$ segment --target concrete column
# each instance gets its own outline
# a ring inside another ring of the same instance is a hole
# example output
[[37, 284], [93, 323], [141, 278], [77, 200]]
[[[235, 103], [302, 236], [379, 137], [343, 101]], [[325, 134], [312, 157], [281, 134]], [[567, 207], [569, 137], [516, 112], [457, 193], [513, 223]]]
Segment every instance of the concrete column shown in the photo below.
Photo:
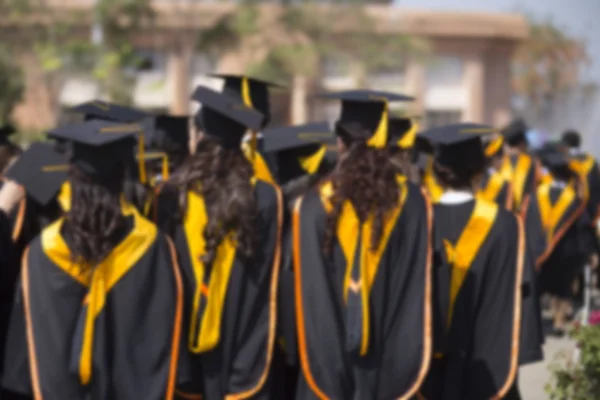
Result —
[[465, 65], [463, 81], [468, 94], [468, 98], [467, 105], [462, 117], [463, 121], [468, 122], [483, 123], [485, 118], [485, 71], [484, 58], [481, 52], [468, 54], [465, 59]]
[[406, 82], [405, 89], [407, 94], [415, 97], [416, 99], [412, 105], [413, 107], [412, 111], [417, 115], [424, 115], [425, 111], [425, 93], [426, 95], [425, 69], [423, 63], [413, 60], [407, 65], [406, 72]]
[[307, 83], [308, 81], [306, 77], [301, 75], [295, 75], [293, 78], [292, 85], [290, 110], [291, 114], [291, 122], [293, 125], [302, 124], [307, 122]]
[[510, 68], [513, 45], [498, 43], [492, 47], [486, 55], [485, 64], [486, 71], [485, 76], [485, 122], [493, 125], [499, 127], [503, 126], [508, 123], [511, 117], [511, 96], [512, 92], [511, 73], [511, 68]]
[[193, 50], [192, 46], [181, 45], [171, 49], [168, 55], [167, 72], [167, 83], [170, 90], [169, 112], [173, 115], [188, 115], [190, 100], [189, 102], [190, 73]]

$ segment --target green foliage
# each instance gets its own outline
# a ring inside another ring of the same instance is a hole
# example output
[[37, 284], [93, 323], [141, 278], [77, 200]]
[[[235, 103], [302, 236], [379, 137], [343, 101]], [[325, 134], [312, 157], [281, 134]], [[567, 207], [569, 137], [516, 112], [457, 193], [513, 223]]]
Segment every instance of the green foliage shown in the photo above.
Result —
[[212, 54], [217, 54], [234, 48], [240, 45], [242, 38], [255, 34], [259, 32], [259, 23], [258, 25], [259, 12], [258, 8], [252, 4], [243, 4], [237, 8], [235, 12], [227, 14], [221, 18], [217, 20], [213, 26], [201, 32], [198, 37], [197, 48], [200, 51]]
[[578, 328], [571, 332], [571, 337], [579, 344], [580, 356], [578, 362], [573, 362], [563, 359], [551, 366], [552, 378], [550, 382], [546, 385], [546, 390], [549, 395], [551, 400], [587, 400], [600, 399], [600, 326], [588, 326]]
[[0, 125], [7, 122], [15, 106], [21, 101], [24, 91], [24, 76], [19, 66], [12, 56], [11, 53], [4, 48], [0, 47]]

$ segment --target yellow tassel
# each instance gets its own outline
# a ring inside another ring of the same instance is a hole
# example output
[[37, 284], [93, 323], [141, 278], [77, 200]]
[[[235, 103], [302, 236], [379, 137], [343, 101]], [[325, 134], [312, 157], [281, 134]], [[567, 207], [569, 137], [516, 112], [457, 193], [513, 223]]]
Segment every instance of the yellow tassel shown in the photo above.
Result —
[[504, 137], [500, 136], [499, 137], [489, 142], [485, 149], [485, 154], [488, 158], [493, 156], [499, 151], [503, 144], [503, 138]]
[[309, 174], [314, 174], [317, 170], [322, 160], [325, 155], [327, 150], [326, 146], [321, 146], [316, 152], [308, 156], [304, 157], [298, 157], [298, 161], [303, 170], [305, 170]]
[[388, 132], [388, 106], [387, 101], [384, 101], [384, 109], [382, 113], [380, 121], [376, 130], [373, 136], [367, 141], [367, 145], [374, 148], [381, 149], [385, 148], [387, 144]]
[[169, 178], [169, 163], [168, 156], [166, 153], [163, 157], [162, 162], [162, 174], [163, 180], [168, 180]]
[[416, 135], [419, 129], [419, 125], [416, 121], [412, 120], [411, 123], [411, 127], [397, 143], [398, 147], [402, 149], [409, 149], [413, 147], [416, 139]]
[[144, 136], [140, 135], [138, 140], [138, 155], [139, 177], [140, 181], [142, 184], [146, 184], [147, 180], [145, 163], [144, 152]]

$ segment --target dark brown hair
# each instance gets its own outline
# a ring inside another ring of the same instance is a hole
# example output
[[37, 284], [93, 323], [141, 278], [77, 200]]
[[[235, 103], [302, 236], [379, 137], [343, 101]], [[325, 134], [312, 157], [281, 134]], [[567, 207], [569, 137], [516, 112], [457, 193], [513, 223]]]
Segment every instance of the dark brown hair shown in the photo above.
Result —
[[206, 137], [198, 142], [195, 154], [189, 156], [178, 171], [172, 177], [170, 184], [177, 186], [181, 194], [180, 209], [180, 216], [184, 215], [186, 207], [184, 194], [191, 190], [196, 192], [203, 196], [205, 202], [208, 221], [203, 233], [205, 240], [205, 254], [202, 261], [208, 265], [214, 261], [217, 248], [228, 234], [233, 233], [237, 246], [238, 255], [245, 259], [253, 257], [256, 243], [255, 234], [255, 227], [257, 212], [257, 205], [252, 184], [253, 170], [252, 166], [238, 148], [233, 149], [225, 148], [213, 139]]
[[324, 242], [324, 250], [326, 255], [331, 255], [336, 238], [338, 224], [343, 205], [347, 200], [351, 203], [360, 221], [364, 222], [372, 215], [374, 219], [374, 228], [370, 240], [372, 249], [377, 248], [382, 237], [384, 221], [387, 213], [397, 206], [400, 194], [400, 187], [396, 180], [396, 170], [390, 160], [390, 154], [387, 148], [379, 149], [368, 147], [366, 143], [369, 133], [358, 125], [352, 124], [337, 124], [336, 130], [346, 146], [346, 153], [340, 160], [339, 166], [331, 176], [334, 193], [331, 200], [333, 210], [328, 216]]
[[73, 261], [77, 263], [83, 263], [94, 266], [104, 260], [122, 238], [127, 227], [126, 218], [122, 213], [120, 196], [123, 190], [123, 178], [122, 168], [115, 169], [115, 173], [109, 176], [100, 178], [93, 178], [84, 174], [72, 164], [69, 171], [72, 194], [71, 199], [71, 207], [66, 215], [63, 229], [63, 233], [70, 249]]

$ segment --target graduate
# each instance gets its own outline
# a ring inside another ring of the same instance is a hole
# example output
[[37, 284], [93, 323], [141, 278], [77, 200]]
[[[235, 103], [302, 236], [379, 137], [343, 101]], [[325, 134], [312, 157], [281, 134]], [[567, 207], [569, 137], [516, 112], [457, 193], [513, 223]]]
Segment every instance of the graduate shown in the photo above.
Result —
[[262, 125], [264, 117], [259, 111], [247, 107], [236, 98], [199, 86], [192, 98], [201, 104], [203, 131], [195, 152], [171, 178], [159, 195], [158, 206], [166, 212], [158, 212], [160, 224], [174, 239], [183, 273], [186, 296], [181, 351], [182, 362], [178, 390], [181, 399], [200, 398], [205, 400], [238, 399], [271, 399], [276, 397], [273, 392], [271, 374], [276, 334], [277, 291], [280, 257], [280, 242], [284, 208], [282, 196], [278, 187], [261, 179], [241, 149], [242, 140], [248, 130], [258, 130]]
[[263, 132], [262, 151], [270, 156], [275, 161], [272, 170], [276, 180], [282, 189], [286, 202], [292, 205], [296, 198], [302, 194], [331, 171], [335, 166], [335, 162], [331, 158], [335, 144], [335, 136], [327, 122], [316, 122], [299, 125], [267, 129]]
[[282, 86], [275, 83], [265, 81], [253, 78], [243, 75], [219, 74], [209, 75], [224, 80], [223, 93], [239, 99], [247, 106], [255, 109], [262, 113], [265, 117], [262, 124], [258, 130], [249, 132], [245, 137], [243, 143], [243, 149], [246, 156], [253, 164], [258, 177], [266, 181], [274, 184], [275, 182], [270, 166], [275, 162], [262, 153], [260, 144], [262, 135], [258, 131], [264, 129], [271, 122], [270, 91], [271, 88], [282, 88]]
[[21, 170], [15, 179], [30, 180], [29, 187], [37, 187], [41, 195], [49, 197], [57, 190], [56, 178], [48, 178], [58, 171], [67, 171], [71, 187], [71, 207], [65, 216], [46, 228], [30, 244], [23, 257], [20, 280], [12, 312], [1, 384], [7, 390], [39, 400], [46, 399], [80, 400], [91, 399], [173, 399], [174, 394], [183, 304], [183, 288], [172, 243], [135, 209], [123, 200], [124, 170], [127, 155], [139, 127], [97, 120], [59, 128], [50, 132], [50, 137], [71, 142], [72, 154], [68, 165], [30, 164], [30, 168]]
[[403, 174], [411, 183], [419, 184], [421, 180], [417, 163], [418, 151], [415, 149], [416, 135], [419, 130], [419, 126], [416, 119], [404, 117], [392, 117], [389, 121], [389, 140], [391, 145], [389, 149], [391, 153], [391, 161], [398, 169], [399, 173]]
[[570, 157], [569, 165], [571, 170], [575, 172], [579, 178], [581, 182], [584, 198], [587, 203], [588, 214], [596, 223], [600, 217], [600, 169], [598, 164], [594, 157], [590, 154], [585, 152], [581, 149], [581, 136], [577, 131], [570, 130], [563, 133], [561, 142]]
[[512, 210], [513, 204], [512, 181], [511, 172], [512, 168], [509, 159], [505, 154], [503, 147], [504, 141], [504, 136], [498, 135], [489, 141], [485, 146], [485, 152], [487, 168], [484, 172], [477, 194], [486, 200], [494, 202], [508, 210]]
[[[154, 116], [136, 108], [116, 104], [97, 100], [83, 103], [70, 109], [71, 113], [83, 115], [84, 121], [95, 120], [136, 124], [135, 130], [140, 132], [136, 135], [137, 141], [131, 141], [131, 150], [126, 153], [125, 164], [125, 178], [124, 195], [126, 200], [146, 216], [151, 207], [153, 199], [153, 191], [150, 185], [150, 177], [146, 170], [145, 148], [151, 143], [155, 124]], [[61, 189], [59, 200], [64, 210], [68, 210], [70, 191], [68, 182]]]
[[[522, 318], [529, 317], [531, 308], [524, 307], [525, 300], [530, 307], [534, 307], [537, 299], [530, 295], [526, 301], [523, 297], [532, 290], [524, 287], [525, 253], [525, 234], [519, 218], [495, 203], [476, 196], [474, 190], [485, 169], [485, 159], [481, 135], [494, 132], [493, 128], [481, 124], [463, 123], [431, 129], [420, 134], [434, 146], [434, 173], [444, 191], [434, 209], [433, 247], [434, 251], [434, 350], [431, 368], [421, 394], [426, 400], [469, 400], [519, 398], [515, 387], [518, 365], [532, 360], [521, 356], [522, 351], [529, 357], [541, 358], [539, 334], [522, 335]], [[527, 329], [537, 329], [539, 325], [535, 324]]]
[[566, 318], [573, 296], [573, 284], [585, 265], [593, 259], [597, 259], [599, 251], [592, 219], [586, 206], [585, 198], [579, 195], [577, 173], [570, 169], [568, 156], [557, 152], [545, 157], [544, 161], [552, 177], [552, 181], [540, 185], [528, 211], [527, 218], [528, 238], [536, 256], [536, 265], [539, 272], [540, 292], [552, 296], [551, 309], [553, 316], [553, 334], [563, 335], [566, 327]]
[[417, 393], [428, 368], [431, 347], [430, 328], [430, 259], [429, 238], [431, 217], [429, 204], [418, 186], [408, 183], [392, 164], [388, 150], [388, 102], [406, 100], [405, 96], [383, 92], [355, 90], [330, 94], [325, 97], [342, 101], [341, 115], [335, 126], [340, 154], [338, 166], [328, 178], [297, 201], [292, 218], [296, 321], [301, 374], [296, 399], [376, 399], [409, 398]]
[[510, 161], [510, 172], [512, 183], [512, 191], [513, 205], [512, 210], [522, 215], [526, 214], [530, 198], [537, 188], [540, 180], [540, 167], [539, 163], [535, 157], [528, 153], [528, 141], [526, 135], [528, 128], [523, 119], [516, 119], [501, 131], [506, 143], [505, 150]]

